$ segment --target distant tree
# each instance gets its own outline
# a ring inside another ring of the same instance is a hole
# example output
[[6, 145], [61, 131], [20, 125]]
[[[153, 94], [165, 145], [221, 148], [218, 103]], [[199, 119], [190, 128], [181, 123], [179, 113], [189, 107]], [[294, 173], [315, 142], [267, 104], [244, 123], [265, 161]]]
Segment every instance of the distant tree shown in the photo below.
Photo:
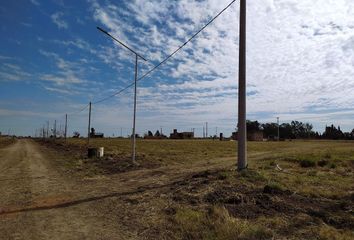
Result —
[[160, 137], [161, 135], [159, 131], [157, 130], [155, 134], [153, 135], [156, 137]]
[[153, 133], [150, 131], [148, 131], [148, 136], [151, 137], [153, 136]]
[[78, 131], [74, 131], [76, 132], [73, 132], [73, 138], [79, 138], [80, 137], [80, 133]]
[[315, 132], [312, 131], [313, 127], [313, 125], [309, 123], [304, 123], [297, 121], [292, 121], [291, 123], [292, 133], [295, 138], [311, 138], [315, 137]]
[[345, 137], [343, 133], [340, 129], [340, 127], [338, 127], [338, 130], [333, 124], [330, 126], [326, 126], [325, 131], [322, 135], [323, 138], [326, 139], [334, 139], [332, 140], [344, 139], [344, 137]]
[[265, 138], [275, 138], [273, 137], [277, 136], [278, 127], [277, 123], [266, 123], [261, 125], [263, 129], [263, 134]]
[[291, 139], [295, 138], [295, 137], [293, 133], [291, 125], [288, 123], [285, 123], [281, 124], [279, 128], [279, 132], [280, 138], [285, 139]]
[[246, 123], [247, 128], [247, 132], [253, 132], [262, 130], [261, 128], [261, 124], [257, 121], [253, 121], [247, 120]]

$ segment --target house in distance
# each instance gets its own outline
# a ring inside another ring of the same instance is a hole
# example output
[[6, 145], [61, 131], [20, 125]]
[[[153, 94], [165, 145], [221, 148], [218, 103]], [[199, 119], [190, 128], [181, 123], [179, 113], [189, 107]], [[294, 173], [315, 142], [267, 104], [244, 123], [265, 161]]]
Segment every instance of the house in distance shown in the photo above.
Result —
[[99, 132], [96, 133], [94, 128], [91, 128], [90, 137], [91, 138], [103, 138], [104, 136], [104, 134], [102, 133], [97, 133]]
[[175, 129], [174, 128], [173, 133], [170, 134], [170, 139], [193, 139], [194, 137], [194, 133], [192, 132], [177, 132], [177, 129]]

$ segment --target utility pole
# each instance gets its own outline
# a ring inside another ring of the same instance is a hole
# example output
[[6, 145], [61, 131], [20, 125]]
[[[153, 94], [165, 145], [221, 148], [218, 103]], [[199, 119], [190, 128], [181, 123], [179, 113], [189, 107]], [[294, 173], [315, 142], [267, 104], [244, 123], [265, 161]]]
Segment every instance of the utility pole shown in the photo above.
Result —
[[67, 139], [67, 113], [65, 116], [65, 135], [64, 133], [65, 139], [65, 143]]
[[203, 124], [203, 138], [205, 138], [205, 128]]
[[133, 125], [132, 136], [133, 134], [132, 143], [132, 162], [136, 163], [135, 162], [136, 154], [136, 108], [137, 92], [137, 88], [138, 68], [138, 58], [143, 59], [141, 60], [147, 61], [147, 60], [129, 47], [123, 43], [119, 40], [114, 37], [106, 31], [99, 27], [97, 27], [97, 29], [104, 33], [124, 47], [130, 51], [135, 54], [135, 71], [134, 90], [134, 108]]
[[59, 134], [59, 139], [62, 135], [62, 125], [60, 121], [59, 123], [59, 132], [58, 130]]
[[208, 138], [208, 122], [206, 122], [206, 138]]
[[88, 121], [88, 133], [87, 146], [89, 146], [90, 140], [90, 135], [91, 121], [91, 105], [92, 105], [90, 101], [89, 103], [89, 113], [88, 118], [89, 116]]
[[133, 124], [133, 135], [132, 152], [132, 162], [135, 162], [136, 154], [136, 109], [137, 91], [137, 83], [138, 65], [138, 56], [139, 55], [135, 54], [135, 71], [134, 88], [134, 107]]
[[54, 126], [54, 130], [53, 135], [54, 133], [54, 139], [56, 139], [56, 121], [55, 119]]
[[43, 141], [45, 138], [45, 125], [43, 125], [42, 132], [43, 136], [42, 134]]
[[247, 152], [246, 150], [247, 146], [247, 142], [246, 137], [247, 139], [246, 118], [246, 0], [240, 0], [240, 11], [239, 44], [239, 75], [238, 98], [238, 162], [237, 166], [238, 170], [242, 170], [248, 167], [247, 160]]
[[122, 128], [121, 126], [120, 131], [120, 136], [123, 137], [122, 131], [123, 133]]
[[218, 127], [216, 127], [215, 136], [219, 135], [218, 134]]
[[48, 139], [49, 137], [49, 121], [47, 121], [47, 128], [46, 133]]
[[279, 126], [279, 117], [277, 117], [277, 134], [278, 138], [277, 136], [278, 141], [280, 141], [280, 133], [279, 129], [280, 131]]

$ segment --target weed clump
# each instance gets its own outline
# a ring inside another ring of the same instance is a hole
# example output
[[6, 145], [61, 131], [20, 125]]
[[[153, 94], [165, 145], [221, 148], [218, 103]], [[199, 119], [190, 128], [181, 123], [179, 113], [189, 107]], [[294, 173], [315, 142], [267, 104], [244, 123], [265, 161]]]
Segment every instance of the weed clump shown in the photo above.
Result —
[[279, 183], [275, 182], [271, 182], [266, 185], [265, 186], [263, 189], [263, 193], [270, 194], [279, 194], [284, 193], [286, 192], [283, 186], [282, 187]]
[[266, 177], [260, 173], [260, 172], [249, 169], [245, 169], [240, 172], [240, 176], [243, 178], [253, 182], [261, 181], [265, 181], [266, 179]]
[[333, 169], [336, 168], [336, 164], [335, 163], [331, 163], [329, 167]]
[[307, 159], [303, 159], [301, 160], [300, 161], [300, 166], [304, 168], [315, 167], [316, 165], [316, 161], [314, 160]]
[[185, 208], [178, 209], [175, 215], [174, 222], [176, 223], [175, 227], [179, 228], [180, 238], [185, 239], [221, 239], [226, 240], [241, 239], [245, 240], [264, 239], [272, 239], [274, 235], [272, 231], [264, 226], [259, 224], [250, 224], [248, 221], [232, 217], [224, 207], [216, 206], [212, 206], [207, 212], [194, 210], [193, 209]]
[[317, 164], [318, 166], [323, 167], [329, 164], [329, 161], [325, 159], [323, 159], [317, 162]]

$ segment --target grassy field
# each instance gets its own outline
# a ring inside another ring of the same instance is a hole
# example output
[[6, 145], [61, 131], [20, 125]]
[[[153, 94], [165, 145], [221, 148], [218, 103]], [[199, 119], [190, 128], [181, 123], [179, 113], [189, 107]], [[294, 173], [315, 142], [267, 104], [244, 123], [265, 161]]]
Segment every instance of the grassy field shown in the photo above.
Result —
[[15, 142], [16, 140], [15, 138], [9, 137], [4, 137], [0, 136], [0, 148], [5, 147]]
[[130, 141], [126, 139], [91, 139], [91, 146], [104, 147], [106, 156], [102, 159], [88, 159], [84, 157], [86, 143], [85, 139], [68, 139], [68, 143], [59, 142], [49, 145], [60, 151], [65, 151], [68, 156], [72, 156], [66, 163], [68, 168], [75, 169], [86, 175], [98, 175], [113, 174], [141, 169], [161, 169], [166, 176], [186, 172], [177, 183], [165, 189], [154, 198], [142, 200], [159, 209], [158, 215], [159, 223], [177, 239], [345, 239], [354, 239], [353, 231], [354, 227], [353, 203], [354, 199], [354, 142], [346, 141], [297, 141], [275, 142], [248, 142], [249, 169], [241, 172], [235, 171], [237, 142], [205, 140], [137, 140], [137, 158], [140, 165], [133, 167], [129, 166], [131, 149]]

